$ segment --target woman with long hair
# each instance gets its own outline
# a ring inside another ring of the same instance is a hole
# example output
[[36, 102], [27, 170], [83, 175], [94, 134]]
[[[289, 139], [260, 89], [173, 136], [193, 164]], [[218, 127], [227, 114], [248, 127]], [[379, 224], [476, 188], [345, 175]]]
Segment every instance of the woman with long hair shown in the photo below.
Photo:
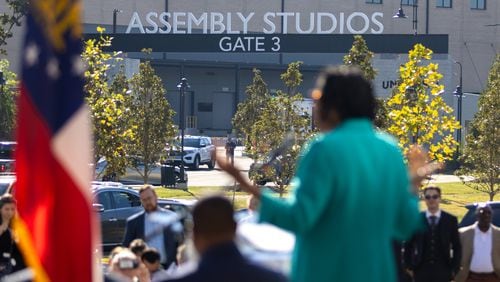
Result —
[[0, 277], [4, 276], [17, 271], [25, 267], [21, 254], [17, 246], [16, 239], [11, 227], [13, 219], [16, 213], [16, 202], [13, 196], [9, 194], [6, 194], [0, 197]]

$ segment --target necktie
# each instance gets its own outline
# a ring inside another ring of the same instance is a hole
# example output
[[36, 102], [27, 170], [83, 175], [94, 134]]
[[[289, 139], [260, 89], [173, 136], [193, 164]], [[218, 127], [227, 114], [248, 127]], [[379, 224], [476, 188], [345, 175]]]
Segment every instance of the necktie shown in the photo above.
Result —
[[436, 224], [437, 218], [437, 217], [433, 215], [429, 217], [430, 221], [430, 224], [432, 228], [434, 228]]

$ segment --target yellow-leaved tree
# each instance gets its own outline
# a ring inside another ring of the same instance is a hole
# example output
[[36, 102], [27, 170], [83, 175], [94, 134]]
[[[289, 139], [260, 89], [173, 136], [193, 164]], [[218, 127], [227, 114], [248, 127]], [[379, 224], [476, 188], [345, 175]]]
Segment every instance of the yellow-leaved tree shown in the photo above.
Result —
[[389, 125], [387, 130], [397, 138], [405, 155], [411, 144], [417, 143], [428, 149], [430, 160], [444, 161], [451, 158], [458, 144], [454, 138], [452, 133], [460, 127], [453, 114], [453, 109], [443, 101], [444, 86], [438, 82], [444, 77], [438, 70], [438, 64], [431, 62], [433, 51], [420, 44], [416, 44], [413, 49], [409, 51], [408, 62], [399, 68], [399, 85], [394, 91], [392, 96], [387, 103], [389, 110]]

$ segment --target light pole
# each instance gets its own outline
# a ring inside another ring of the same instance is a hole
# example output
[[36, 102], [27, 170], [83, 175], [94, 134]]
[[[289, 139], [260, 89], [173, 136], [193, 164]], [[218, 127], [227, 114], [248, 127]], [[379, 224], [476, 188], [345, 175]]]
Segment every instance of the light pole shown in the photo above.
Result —
[[2, 94], [3, 96], [4, 92], [4, 86], [6, 82], [5, 77], [4, 79], [4, 74], [1, 70], [0, 73], [0, 80], [1, 90], [0, 94]]
[[462, 77], [463, 79], [462, 72], [462, 64], [459, 62], [455, 62], [459, 67], [460, 72], [459, 75], [459, 85], [457, 85], [456, 90], [452, 93], [458, 98], [457, 105], [457, 118], [459, 122], [459, 126], [460, 126], [457, 131], [457, 142], [459, 143], [459, 147], [461, 146], [462, 136], [461, 132], [462, 122], [462, 100], [463, 96], [462, 83]]
[[113, 34], [116, 34], [117, 18], [117, 13], [121, 13], [122, 11], [123, 10], [114, 9], [113, 12]]
[[[412, 86], [408, 86], [405, 91], [405, 97], [408, 102], [408, 105], [411, 107], [415, 107], [418, 100], [418, 94], [416, 88]], [[417, 143], [418, 134], [418, 130], [417, 133], [417, 135], [412, 134], [412, 143]]]
[[[417, 35], [418, 31], [418, 0], [413, 0], [412, 7], [412, 26], [414, 31], [414, 35]], [[404, 19], [408, 18], [404, 13], [402, 6], [402, 0], [400, 2], [400, 8], [399, 8], [397, 13], [392, 17], [394, 18]]]
[[184, 104], [185, 100], [185, 90], [190, 87], [185, 77], [183, 77], [180, 82], [177, 86], [180, 92], [180, 109], [179, 126], [181, 130], [181, 156], [180, 177], [181, 181], [185, 180], [184, 179], [185, 170], [184, 165], [184, 143], [185, 115], [184, 108], [185, 108]]

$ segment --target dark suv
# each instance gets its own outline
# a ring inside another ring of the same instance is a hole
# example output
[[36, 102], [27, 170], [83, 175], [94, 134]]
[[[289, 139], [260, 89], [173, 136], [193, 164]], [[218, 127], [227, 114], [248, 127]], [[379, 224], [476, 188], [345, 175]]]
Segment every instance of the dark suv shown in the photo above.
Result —
[[[468, 226], [474, 224], [476, 221], [476, 217], [475, 212], [480, 203], [476, 203], [474, 204], [470, 204], [465, 206], [468, 210], [468, 211], [463, 218], [459, 225], [459, 228], [462, 227]], [[500, 201], [494, 201], [492, 202], [487, 202], [491, 208], [492, 208], [493, 212], [492, 224], [498, 227], [500, 227]]]
[[[106, 251], [121, 244], [125, 230], [127, 218], [143, 210], [138, 191], [118, 183], [112, 182], [94, 182], [92, 191], [93, 199], [93, 208], [100, 216], [101, 229], [103, 249]], [[190, 210], [189, 206], [176, 200], [164, 199], [159, 199], [158, 203], [160, 207], [176, 212], [182, 221], [189, 218], [190, 214]]]

